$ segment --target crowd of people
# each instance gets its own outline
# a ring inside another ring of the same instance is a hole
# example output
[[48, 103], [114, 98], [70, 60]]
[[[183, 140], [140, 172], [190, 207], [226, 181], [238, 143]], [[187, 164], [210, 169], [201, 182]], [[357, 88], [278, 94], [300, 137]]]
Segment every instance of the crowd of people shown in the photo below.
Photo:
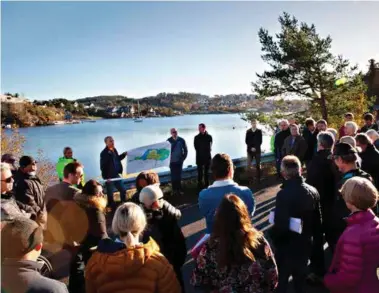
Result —
[[[338, 130], [329, 128], [325, 120], [306, 119], [303, 128], [294, 121], [281, 120], [273, 141], [278, 176], [283, 182], [276, 198], [272, 227], [266, 235], [254, 228], [251, 220], [256, 210], [255, 196], [249, 187], [240, 185], [233, 180], [235, 167], [229, 155], [221, 153], [211, 156], [213, 141], [204, 124], [199, 124], [199, 133], [194, 139], [198, 172], [198, 207], [206, 223], [206, 237], [194, 259], [194, 267], [190, 281], [193, 286], [211, 292], [288, 292], [289, 279], [292, 275], [295, 293], [306, 292], [306, 284], [326, 286], [332, 293], [379, 293], [379, 221], [378, 216], [379, 153], [377, 147], [379, 140], [378, 128], [371, 113], [364, 116], [365, 125], [359, 130], [352, 113], [346, 113], [344, 125]], [[11, 293], [76, 292], [186, 292], [182, 269], [187, 257], [186, 241], [178, 222], [182, 216], [181, 211], [164, 199], [158, 174], [153, 171], [141, 172], [136, 179], [136, 193], [129, 199], [120, 177], [123, 170], [121, 161], [127, 156], [127, 152], [118, 154], [113, 137], [104, 138], [105, 147], [100, 156], [100, 168], [105, 184], [106, 196], [101, 184], [94, 179], [84, 182], [84, 166], [73, 157], [73, 150], [67, 146], [57, 164], [58, 183], [45, 189], [37, 175], [38, 163], [30, 156], [22, 156], [16, 169], [16, 158], [10, 154], [3, 154], [1, 166], [1, 233], [2, 291]], [[177, 196], [183, 193], [181, 173], [188, 151], [186, 142], [173, 127], [169, 140], [171, 147], [171, 179], [173, 194]], [[255, 165], [258, 183], [261, 179], [262, 132], [254, 119], [246, 133], [247, 172], [251, 173]], [[68, 287], [58, 281], [57, 267], [62, 263], [53, 264], [53, 270], [41, 275], [40, 254], [49, 257], [64, 250], [70, 259]], [[333, 256], [330, 268], [326, 267], [324, 245], [325, 241]], [[119, 190], [121, 203], [115, 202], [113, 192]], [[208, 174], [210, 169], [214, 180], [210, 186]]]

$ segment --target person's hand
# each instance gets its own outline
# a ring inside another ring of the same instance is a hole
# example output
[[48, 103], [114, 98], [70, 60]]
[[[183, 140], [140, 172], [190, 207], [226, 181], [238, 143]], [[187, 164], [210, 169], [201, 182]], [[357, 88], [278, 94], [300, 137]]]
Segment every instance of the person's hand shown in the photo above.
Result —
[[252, 152], [255, 152], [256, 150], [253, 146], [251, 149]]
[[126, 150], [122, 155], [128, 156], [126, 155], [128, 154]]

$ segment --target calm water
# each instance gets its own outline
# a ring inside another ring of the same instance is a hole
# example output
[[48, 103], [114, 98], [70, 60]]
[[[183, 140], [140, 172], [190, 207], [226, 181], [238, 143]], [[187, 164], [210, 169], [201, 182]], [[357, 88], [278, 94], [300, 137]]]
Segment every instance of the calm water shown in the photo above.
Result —
[[[75, 157], [84, 164], [87, 179], [100, 177], [99, 161], [101, 152], [105, 146], [103, 140], [105, 136], [113, 136], [119, 153], [141, 146], [164, 141], [170, 136], [169, 131], [171, 127], [177, 127], [180, 136], [186, 140], [189, 150], [188, 156], [184, 166], [195, 165], [195, 152], [193, 144], [194, 137], [198, 132], [197, 128], [199, 123], [206, 123], [209, 132], [213, 137], [213, 147], [212, 154], [223, 152], [227, 153], [233, 158], [245, 157], [245, 132], [249, 125], [242, 120], [238, 114], [227, 115], [193, 115], [162, 118], [147, 118], [141, 123], [136, 123], [129, 119], [120, 119], [100, 120], [95, 123], [88, 123], [42, 127], [24, 128], [19, 130], [27, 139], [25, 154], [35, 155], [38, 149], [43, 149], [46, 156], [54, 162], [60, 157], [65, 146], [72, 146]], [[269, 136], [264, 137], [263, 150], [269, 150]], [[125, 159], [123, 162], [125, 171]]]

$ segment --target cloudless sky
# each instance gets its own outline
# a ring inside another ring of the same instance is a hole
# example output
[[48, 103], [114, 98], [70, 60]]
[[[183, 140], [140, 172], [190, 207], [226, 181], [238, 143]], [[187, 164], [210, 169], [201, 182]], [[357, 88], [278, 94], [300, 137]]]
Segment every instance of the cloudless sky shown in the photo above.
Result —
[[279, 31], [278, 16], [284, 11], [294, 14], [299, 20], [315, 24], [321, 36], [331, 35], [333, 39], [333, 52], [344, 56], [360, 66], [362, 70], [367, 71], [368, 59], [375, 58], [379, 61], [378, 15], [379, 2], [186, 2], [1, 2], [1, 67], [2, 73], [1, 92], [18, 92], [33, 100], [37, 99], [66, 98], [70, 99], [107, 94], [120, 94], [138, 98], [163, 92], [187, 91], [208, 94], [251, 93], [251, 81], [255, 79], [255, 72], [262, 72], [266, 66], [260, 57], [261, 53], [257, 33], [261, 26], [274, 33]]

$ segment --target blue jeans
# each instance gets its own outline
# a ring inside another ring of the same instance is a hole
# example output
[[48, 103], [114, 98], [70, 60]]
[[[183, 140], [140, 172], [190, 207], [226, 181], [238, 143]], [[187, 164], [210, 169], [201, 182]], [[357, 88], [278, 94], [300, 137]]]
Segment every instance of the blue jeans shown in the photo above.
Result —
[[123, 185], [121, 181], [114, 181], [112, 182], [106, 182], [106, 187], [108, 203], [108, 206], [114, 205], [114, 196], [113, 198], [114, 188], [115, 188], [120, 192], [120, 196], [121, 202], [126, 202], [126, 190]]
[[182, 189], [181, 184], [182, 172], [183, 166], [183, 162], [172, 162], [174, 163], [170, 163], [171, 178], [172, 188], [174, 192], [181, 191]]

